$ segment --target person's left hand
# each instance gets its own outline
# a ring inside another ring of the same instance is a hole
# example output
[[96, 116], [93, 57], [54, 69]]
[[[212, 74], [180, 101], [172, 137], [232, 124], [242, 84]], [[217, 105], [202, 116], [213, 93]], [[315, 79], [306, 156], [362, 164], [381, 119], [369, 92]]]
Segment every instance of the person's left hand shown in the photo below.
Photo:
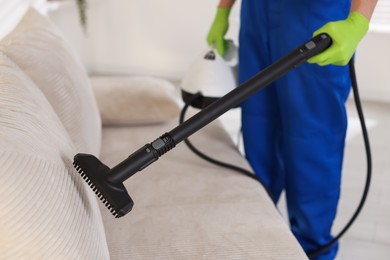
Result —
[[229, 16], [231, 9], [232, 8], [220, 8], [220, 6], [217, 10], [217, 13], [210, 29], [207, 36], [207, 41], [210, 46], [214, 45], [216, 48], [218, 53], [222, 56], [223, 56], [228, 45], [227, 41], [224, 37], [228, 30], [229, 26]]
[[369, 24], [368, 19], [358, 12], [351, 12], [347, 19], [334, 22], [329, 22], [313, 33], [313, 37], [321, 33], [326, 33], [332, 38], [332, 45], [325, 51], [309, 59], [307, 63], [315, 63], [321, 66], [330, 65], [337, 65], [342, 66], [347, 64], [352, 57], [358, 44], [368, 30]]

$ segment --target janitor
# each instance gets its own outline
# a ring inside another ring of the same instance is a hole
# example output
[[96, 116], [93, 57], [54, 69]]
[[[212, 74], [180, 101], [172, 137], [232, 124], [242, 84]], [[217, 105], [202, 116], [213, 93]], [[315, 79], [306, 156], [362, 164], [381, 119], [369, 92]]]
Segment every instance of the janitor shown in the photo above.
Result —
[[[293, 233], [306, 252], [312, 251], [332, 240], [331, 229], [336, 213], [340, 193], [342, 164], [347, 125], [347, 118], [345, 104], [350, 91], [351, 83], [349, 71], [347, 64], [352, 57], [358, 44], [368, 30], [369, 22], [377, 1], [372, 0], [242, 0], [239, 40], [239, 82], [242, 83], [286, 54], [319, 33], [327, 33], [332, 39], [331, 47], [290, 72], [261, 91], [251, 97], [242, 104], [242, 127], [245, 151], [247, 158], [255, 172], [263, 180], [270, 190], [276, 202], [284, 189], [286, 194], [289, 222]], [[208, 45], [215, 45], [219, 53], [223, 55], [226, 45], [225, 35], [229, 26], [229, 14], [235, 0], [220, 0], [215, 17], [207, 37]], [[338, 249], [337, 243], [332, 248], [312, 259], [334, 259]]]

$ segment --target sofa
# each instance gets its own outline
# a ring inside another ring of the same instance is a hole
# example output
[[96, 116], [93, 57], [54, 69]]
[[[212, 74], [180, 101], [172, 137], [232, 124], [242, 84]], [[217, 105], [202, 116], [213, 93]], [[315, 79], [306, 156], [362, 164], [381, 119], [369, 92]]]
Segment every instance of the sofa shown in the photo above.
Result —
[[[72, 164], [74, 155], [78, 153], [93, 154], [110, 167], [114, 166], [140, 147], [174, 128], [178, 123], [181, 106], [178, 89], [171, 81], [159, 77], [128, 75], [124, 76], [88, 75], [79, 59], [64, 37], [48, 18], [30, 8], [12, 32], [0, 40], [0, 259], [307, 259], [305, 254], [291, 233], [289, 228], [261, 185], [249, 177], [213, 165], [195, 156], [184, 144], [180, 144], [153, 164], [125, 181], [125, 185], [135, 204], [133, 210], [127, 215], [118, 219], [114, 218], [76, 171]], [[216, 120], [191, 137], [192, 142], [200, 149], [220, 159], [250, 170], [248, 163], [240, 154], [220, 122]]]

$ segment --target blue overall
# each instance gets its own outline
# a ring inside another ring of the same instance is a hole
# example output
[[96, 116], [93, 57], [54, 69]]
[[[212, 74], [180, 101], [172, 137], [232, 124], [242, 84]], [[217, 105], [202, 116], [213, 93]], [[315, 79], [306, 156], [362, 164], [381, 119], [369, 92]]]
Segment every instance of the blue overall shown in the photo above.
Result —
[[[257, 175], [264, 180], [277, 201], [283, 189], [286, 193], [288, 210], [291, 229], [305, 251], [312, 251], [325, 244], [333, 238], [330, 233], [333, 221], [335, 217], [340, 193], [341, 173], [347, 122], [345, 103], [350, 91], [350, 79], [348, 66], [321, 66], [305, 63], [242, 103], [242, 125], [246, 156]], [[351, 0], [242, 0], [241, 13], [241, 25], [239, 39], [239, 82], [244, 82], [282, 56], [304, 43], [312, 37], [313, 32], [328, 22], [345, 19], [349, 13]], [[313, 259], [334, 259], [338, 248], [337, 244], [329, 250]]]

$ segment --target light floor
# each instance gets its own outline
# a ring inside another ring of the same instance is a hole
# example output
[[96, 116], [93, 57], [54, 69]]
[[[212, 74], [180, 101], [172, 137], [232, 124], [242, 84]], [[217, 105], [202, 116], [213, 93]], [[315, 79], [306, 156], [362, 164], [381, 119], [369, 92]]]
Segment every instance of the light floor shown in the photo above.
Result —
[[[363, 102], [363, 107], [370, 138], [373, 162], [373, 175], [369, 195], [363, 210], [348, 232], [341, 239], [340, 244], [340, 248], [337, 260], [383, 260], [390, 259], [390, 104], [367, 102]], [[349, 118], [349, 123], [345, 154], [343, 175], [342, 192], [337, 216], [334, 224], [333, 233], [336, 234], [342, 229], [354, 212], [361, 197], [366, 177], [366, 159], [363, 140], [361, 134], [360, 125], [353, 100], [347, 103]], [[231, 135], [234, 142], [237, 143], [240, 126], [240, 113], [239, 108], [228, 112], [221, 117], [222, 122]], [[282, 199], [279, 205], [281, 212], [285, 215], [285, 201]], [[242, 151], [242, 142], [238, 142]]]

